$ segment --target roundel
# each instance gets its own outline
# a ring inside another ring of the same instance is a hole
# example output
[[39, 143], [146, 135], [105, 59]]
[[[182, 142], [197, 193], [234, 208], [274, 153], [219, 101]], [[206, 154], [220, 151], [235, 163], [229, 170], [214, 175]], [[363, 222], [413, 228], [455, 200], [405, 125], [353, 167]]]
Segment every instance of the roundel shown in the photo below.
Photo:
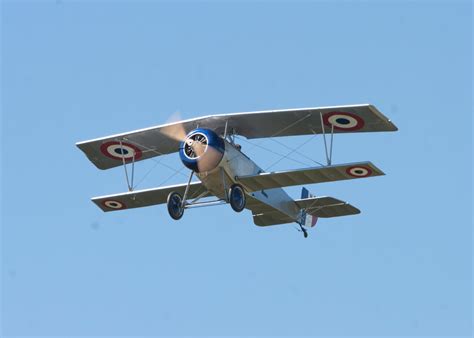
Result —
[[117, 210], [124, 209], [127, 207], [121, 202], [114, 200], [106, 200], [102, 202], [103, 205], [108, 208]]
[[370, 176], [372, 174], [372, 170], [368, 167], [362, 166], [354, 166], [347, 168], [346, 171], [347, 174], [353, 177], [359, 178], [366, 177]]
[[103, 154], [108, 157], [114, 159], [120, 160], [125, 159], [127, 162], [133, 159], [138, 160], [142, 156], [142, 152], [139, 148], [132, 144], [123, 142], [122, 143], [115, 141], [110, 141], [112, 142], [107, 142], [101, 145], [100, 149]]
[[330, 127], [333, 126], [335, 130], [339, 130], [354, 131], [363, 128], [364, 124], [364, 120], [360, 117], [352, 113], [345, 112], [339, 111], [335, 111], [325, 114], [323, 117], [324, 124]]

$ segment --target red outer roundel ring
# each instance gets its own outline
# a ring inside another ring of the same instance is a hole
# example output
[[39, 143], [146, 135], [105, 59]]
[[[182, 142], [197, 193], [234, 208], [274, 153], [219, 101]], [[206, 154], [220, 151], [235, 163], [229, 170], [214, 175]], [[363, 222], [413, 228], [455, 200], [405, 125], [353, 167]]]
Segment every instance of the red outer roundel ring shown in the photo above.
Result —
[[[106, 208], [112, 210], [119, 210], [126, 209], [126, 208], [125, 204], [119, 201], [113, 200], [103, 200], [101, 204]], [[111, 205], [116, 205], [116, 207], [115, 207]]]
[[[364, 166], [353, 166], [348, 168], [347, 167], [346, 172], [347, 174], [353, 177], [360, 178], [371, 176], [372, 172], [371, 168]], [[355, 170], [358, 170], [356, 169], [365, 170], [366, 172], [367, 173], [360, 175], [356, 175], [352, 172]]]
[[[114, 154], [109, 152], [108, 149], [111, 146], [116, 145], [120, 146], [121, 143], [122, 145], [123, 147], [127, 147], [133, 149], [135, 154], [135, 160], [136, 160], [140, 159], [142, 155], [142, 151], [136, 146], [132, 144], [124, 142], [120, 143], [120, 142], [116, 141], [108, 141], [110, 142], [103, 143], [100, 148], [100, 150], [102, 154], [110, 158], [117, 160], [122, 160], [122, 156], [119, 155], [121, 154]], [[125, 161], [132, 161], [133, 157], [134, 156], [130, 157], [125, 157]]]
[[364, 123], [365, 124], [363, 119], [357, 115], [352, 113], [340, 111], [332, 111], [334, 112], [330, 112], [323, 115], [323, 121], [326, 126], [330, 127], [333, 125], [329, 120], [331, 116], [338, 115], [345, 115], [357, 121], [356, 125], [351, 127], [343, 127], [334, 125], [334, 130], [353, 131], [358, 130], [364, 127]]

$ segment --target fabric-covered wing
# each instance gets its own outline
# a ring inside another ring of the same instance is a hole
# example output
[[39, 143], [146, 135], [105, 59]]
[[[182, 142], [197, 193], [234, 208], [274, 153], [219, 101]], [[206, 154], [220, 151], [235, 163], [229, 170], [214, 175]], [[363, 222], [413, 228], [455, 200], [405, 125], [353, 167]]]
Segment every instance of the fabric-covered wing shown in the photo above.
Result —
[[242, 176], [236, 177], [236, 180], [244, 186], [248, 192], [273, 188], [297, 185], [327, 182], [385, 175], [383, 172], [370, 162], [359, 162], [350, 164], [316, 167], [288, 171], [261, 173], [257, 175]]
[[[166, 203], [169, 192], [175, 191], [183, 195], [187, 184], [180, 184], [171, 186], [135, 191], [118, 194], [104, 196], [92, 198], [92, 201], [104, 211], [107, 212], [148, 206]], [[188, 192], [188, 198], [194, 198], [203, 193], [203, 197], [211, 195], [204, 186], [199, 182], [192, 182]]]
[[162, 125], [77, 143], [77, 145], [99, 169], [107, 169], [121, 165], [124, 157], [126, 162], [137, 161], [178, 151], [179, 142], [170, 136], [180, 124], [186, 133], [198, 127], [212, 129], [218, 134], [223, 134], [227, 123], [227, 130], [250, 139], [257, 138], [299, 135], [319, 134], [323, 132], [323, 126], [326, 133], [330, 133], [332, 128], [334, 133], [361, 132], [396, 131], [397, 127], [371, 104], [357, 105], [295, 109], [211, 115]]
[[308, 214], [319, 217], [324, 218], [336, 217], [350, 215], [359, 214], [360, 210], [349, 204], [343, 201], [330, 197], [314, 197], [311, 198], [295, 200], [295, 202], [300, 208], [305, 210]]
[[[323, 125], [326, 133], [330, 133], [333, 126], [334, 128], [334, 133], [394, 131], [398, 130], [395, 125], [372, 105], [366, 104], [354, 105], [308, 108], [241, 113], [213, 116], [213, 127], [222, 132], [224, 126], [221, 122], [228, 121], [228, 130], [233, 130], [238, 134], [250, 139], [257, 138], [285, 136], [320, 134], [323, 133]], [[216, 122], [221, 125], [215, 125]]]

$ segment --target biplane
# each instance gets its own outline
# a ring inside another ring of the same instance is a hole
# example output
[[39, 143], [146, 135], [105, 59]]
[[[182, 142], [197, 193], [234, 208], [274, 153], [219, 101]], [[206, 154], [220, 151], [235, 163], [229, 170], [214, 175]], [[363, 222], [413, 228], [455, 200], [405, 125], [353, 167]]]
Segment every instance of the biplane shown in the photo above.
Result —
[[[124, 166], [129, 192], [92, 198], [93, 202], [105, 212], [165, 204], [172, 219], [179, 220], [186, 209], [228, 203], [236, 213], [246, 209], [251, 211], [256, 226], [268, 226], [287, 223], [299, 224], [299, 230], [307, 237], [307, 229], [313, 227], [318, 219], [358, 214], [360, 210], [350, 204], [332, 197], [311, 195], [306, 188], [302, 189], [301, 199], [292, 199], [282, 187], [373, 177], [385, 174], [370, 161], [344, 164], [332, 164], [333, 137], [336, 133], [397, 131], [397, 127], [371, 104], [279, 110], [212, 115], [169, 123], [149, 128], [114, 135], [82, 142], [76, 144], [96, 167], [103, 170], [120, 166]], [[266, 172], [242, 152], [242, 147], [236, 141], [236, 136], [248, 139], [284, 137], [297, 135], [323, 135], [327, 164], [294, 170]], [[136, 191], [130, 184], [129, 175], [130, 166], [132, 183], [135, 162], [178, 152], [183, 165], [190, 170], [188, 182], [184, 183]], [[200, 181], [193, 181], [195, 175]]]

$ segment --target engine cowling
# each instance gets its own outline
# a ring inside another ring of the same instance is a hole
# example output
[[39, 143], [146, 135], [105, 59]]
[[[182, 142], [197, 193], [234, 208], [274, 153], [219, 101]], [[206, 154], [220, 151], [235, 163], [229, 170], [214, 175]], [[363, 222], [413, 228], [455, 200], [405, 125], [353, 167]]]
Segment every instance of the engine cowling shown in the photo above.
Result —
[[180, 143], [179, 154], [181, 160], [186, 167], [198, 173], [201, 172], [209, 171], [217, 167], [223, 158], [225, 150], [225, 143], [223, 139], [212, 130], [201, 128], [199, 128], [189, 132], [184, 141]]

